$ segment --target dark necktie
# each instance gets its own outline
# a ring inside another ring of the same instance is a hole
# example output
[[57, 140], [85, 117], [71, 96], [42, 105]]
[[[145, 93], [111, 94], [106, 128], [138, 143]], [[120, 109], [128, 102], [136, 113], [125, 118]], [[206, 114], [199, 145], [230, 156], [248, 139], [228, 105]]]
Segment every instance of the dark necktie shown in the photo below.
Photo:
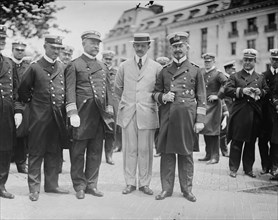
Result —
[[142, 59], [140, 57], [138, 64], [139, 69], [143, 68], [142, 67]]
[[276, 75], [278, 72], [278, 70], [276, 68], [274, 71], [274, 75]]

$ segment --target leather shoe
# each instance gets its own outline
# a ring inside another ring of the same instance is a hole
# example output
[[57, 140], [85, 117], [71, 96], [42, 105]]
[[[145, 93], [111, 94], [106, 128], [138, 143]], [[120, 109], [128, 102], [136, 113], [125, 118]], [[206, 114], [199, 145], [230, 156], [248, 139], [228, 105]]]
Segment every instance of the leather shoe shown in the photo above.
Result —
[[29, 194], [29, 199], [32, 201], [37, 201], [39, 198], [39, 192], [34, 192]]
[[188, 200], [192, 202], [196, 202], [196, 197], [192, 194], [194, 193], [188, 192], [190, 193], [183, 193], [183, 196]]
[[111, 165], [114, 165], [115, 164], [113, 160], [110, 158], [106, 160], [106, 164], [107, 163]]
[[139, 190], [140, 191], [141, 191], [146, 194], [149, 195], [153, 195], [153, 191], [147, 186], [142, 186], [144, 187], [140, 187]]
[[198, 159], [198, 161], [209, 161], [211, 159], [209, 157], [206, 157]]
[[154, 198], [157, 200], [162, 200], [166, 198], [166, 197], [170, 197], [172, 195], [166, 191], [163, 191]]
[[252, 172], [254, 171], [251, 171], [247, 173], [246, 171], [245, 174], [252, 178], [256, 178], [256, 175]]
[[127, 185], [126, 187], [122, 192], [122, 194], [127, 194], [131, 193], [131, 192], [136, 190], [136, 187], [132, 185]]
[[269, 170], [267, 168], [263, 168], [261, 172], [259, 173], [262, 175], [269, 173]]
[[102, 197], [105, 195], [103, 193], [96, 188], [87, 188], [85, 191], [85, 193], [93, 195], [97, 197]]
[[79, 199], [84, 199], [85, 198], [85, 194], [84, 190], [80, 190], [76, 192], [76, 198]]
[[235, 171], [231, 171], [229, 175], [234, 178], [236, 178], [237, 174]]
[[12, 194], [8, 192], [4, 189], [5, 190], [0, 190], [0, 197], [6, 198], [9, 199], [14, 199], [15, 196]]
[[207, 160], [207, 164], [217, 164], [219, 161], [215, 159], [212, 159], [208, 161]]
[[29, 174], [28, 173], [28, 169], [26, 164], [25, 163], [23, 164], [16, 164], [18, 172], [19, 173]]
[[58, 187], [54, 189], [48, 189], [50, 190], [45, 189], [45, 192], [48, 193], [52, 193], [65, 194], [69, 194], [69, 191], [61, 188], [59, 187]]

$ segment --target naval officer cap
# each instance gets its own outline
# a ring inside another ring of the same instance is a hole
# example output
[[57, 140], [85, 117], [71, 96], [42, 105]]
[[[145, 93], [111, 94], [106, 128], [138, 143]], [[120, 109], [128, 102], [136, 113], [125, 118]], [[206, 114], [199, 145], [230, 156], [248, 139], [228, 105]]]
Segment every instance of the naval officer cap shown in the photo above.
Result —
[[100, 43], [101, 41], [101, 35], [98, 31], [90, 30], [91, 31], [86, 31], [82, 33], [81, 38], [82, 40], [87, 39], [94, 39], [99, 41]]
[[133, 37], [135, 38], [131, 41], [129, 42], [136, 43], [151, 43], [149, 42], [154, 41], [150, 39], [150, 37], [149, 33], [135, 33]]
[[16, 40], [17, 41], [13, 41], [12, 44], [12, 48], [14, 48], [20, 50], [25, 50], [25, 49], [27, 45], [26, 43], [22, 41]]
[[0, 37], [5, 38], [7, 37], [6, 30], [7, 32], [7, 27], [4, 25], [0, 25]]
[[271, 58], [276, 58], [277, 60], [278, 56], [278, 48], [274, 48], [276, 49], [272, 49], [271, 48], [270, 53]]
[[224, 65], [223, 64], [224, 68], [231, 68], [235, 67], [235, 60], [231, 60], [233, 61], [230, 61], [226, 63]]
[[188, 41], [189, 34], [186, 32], [176, 32], [169, 34], [167, 37], [167, 38], [169, 41], [171, 45], [173, 45], [185, 43]]
[[47, 43], [55, 47], [61, 48], [65, 47], [62, 44], [62, 39], [64, 39], [60, 36], [56, 35], [45, 35], [45, 43]]
[[156, 62], [160, 63], [163, 67], [164, 66], [168, 64], [170, 60], [169, 59], [168, 57], [158, 57], [156, 60]]
[[202, 55], [202, 57], [204, 60], [205, 61], [214, 61], [216, 56], [214, 53], [206, 53]]
[[255, 59], [258, 53], [255, 49], [250, 48], [248, 49], [244, 49], [243, 52], [243, 58], [251, 58]]
[[105, 58], [113, 59], [114, 55], [115, 57], [115, 52], [111, 50], [106, 50], [102, 52], [102, 56]]

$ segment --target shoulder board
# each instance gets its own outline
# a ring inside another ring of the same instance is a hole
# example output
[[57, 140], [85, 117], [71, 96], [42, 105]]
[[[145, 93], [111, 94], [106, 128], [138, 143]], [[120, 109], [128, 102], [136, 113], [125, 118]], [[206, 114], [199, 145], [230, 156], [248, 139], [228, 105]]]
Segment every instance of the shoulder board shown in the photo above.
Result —
[[200, 66], [191, 61], [189, 62], [194, 66], [198, 68], [200, 68]]

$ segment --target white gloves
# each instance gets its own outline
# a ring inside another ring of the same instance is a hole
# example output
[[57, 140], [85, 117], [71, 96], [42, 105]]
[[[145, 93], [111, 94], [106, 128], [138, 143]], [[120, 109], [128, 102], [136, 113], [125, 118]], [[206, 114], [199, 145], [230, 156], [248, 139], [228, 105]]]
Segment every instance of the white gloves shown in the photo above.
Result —
[[107, 106], [106, 107], [106, 112], [112, 115], [114, 114], [113, 107], [114, 106], [109, 105]]
[[23, 118], [21, 113], [16, 113], [14, 116], [15, 124], [16, 128], [18, 128], [22, 122], [22, 118]]
[[225, 116], [222, 121], [221, 124], [221, 129], [224, 130], [222, 129], [226, 128], [227, 124], [227, 116]]
[[74, 127], [79, 127], [80, 125], [80, 118], [77, 114], [73, 114], [75, 115], [70, 116], [70, 124]]
[[197, 122], [196, 124], [195, 122], [194, 129], [195, 133], [199, 133], [202, 129], [203, 130], [204, 127], [204, 123], [201, 123]]
[[170, 91], [168, 93], [164, 94], [163, 93], [162, 100], [164, 103], [169, 102], [173, 102], [175, 97], [175, 93], [174, 93]]

